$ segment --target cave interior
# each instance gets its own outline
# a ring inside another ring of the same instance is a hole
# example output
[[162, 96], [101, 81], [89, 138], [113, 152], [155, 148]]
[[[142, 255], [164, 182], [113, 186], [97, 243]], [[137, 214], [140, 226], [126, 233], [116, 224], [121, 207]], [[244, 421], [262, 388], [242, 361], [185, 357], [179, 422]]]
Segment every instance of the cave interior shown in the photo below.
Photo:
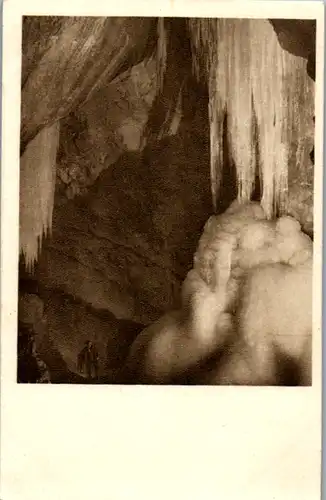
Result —
[[[256, 96], [270, 80], [269, 101], [279, 103], [276, 115], [283, 110], [278, 81], [282, 79], [289, 116], [286, 141], [289, 146], [287, 211], [297, 219], [306, 233], [313, 239], [313, 177], [315, 47], [316, 26], [314, 21], [286, 20], [258, 20], [248, 27], [249, 20], [226, 20], [220, 25], [214, 19], [156, 18], [89, 18], [25, 17], [23, 24], [22, 67], [19, 296], [19, 322], [33, 325], [37, 351], [48, 368], [53, 383], [87, 383], [76, 366], [78, 353], [88, 339], [95, 343], [99, 353], [99, 383], [113, 383], [132, 343], [142, 329], [179, 304], [181, 283], [192, 266], [194, 254], [205, 223], [213, 213], [220, 214], [239, 196], [248, 197], [247, 183], [251, 183], [250, 200], [261, 201], [264, 187], [261, 166], [270, 152], [264, 142], [269, 136], [271, 149], [279, 151], [279, 137], [270, 131], [270, 106], [264, 101], [253, 113], [253, 126], [247, 124], [250, 102], [240, 98], [249, 90]], [[239, 40], [243, 47], [249, 47], [255, 57], [259, 50], [263, 61], [265, 45], [273, 55], [272, 64], [281, 56], [283, 75], [274, 76], [268, 62], [259, 70], [238, 47]], [[247, 146], [249, 139], [256, 158], [249, 164]], [[266, 129], [261, 137], [257, 131], [259, 119]]]

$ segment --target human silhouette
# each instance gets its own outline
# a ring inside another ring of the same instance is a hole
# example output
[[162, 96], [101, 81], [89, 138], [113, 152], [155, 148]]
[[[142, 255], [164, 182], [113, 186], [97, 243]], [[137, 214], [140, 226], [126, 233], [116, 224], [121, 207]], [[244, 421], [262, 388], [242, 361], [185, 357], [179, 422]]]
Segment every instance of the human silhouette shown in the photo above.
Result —
[[94, 378], [97, 379], [98, 377], [98, 355], [97, 351], [95, 347], [91, 341], [87, 340], [84, 347], [80, 352], [78, 356], [78, 362], [77, 360], [78, 368], [79, 373], [85, 373], [88, 379], [90, 380]]

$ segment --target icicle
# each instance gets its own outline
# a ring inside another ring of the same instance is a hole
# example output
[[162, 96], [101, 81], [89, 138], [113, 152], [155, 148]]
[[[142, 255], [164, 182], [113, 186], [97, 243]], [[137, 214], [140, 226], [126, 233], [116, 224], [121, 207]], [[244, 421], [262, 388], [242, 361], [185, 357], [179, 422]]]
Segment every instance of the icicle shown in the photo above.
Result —
[[216, 207], [222, 175], [223, 155], [223, 123], [225, 112], [227, 112], [229, 138], [231, 145], [233, 159], [237, 166], [240, 200], [245, 201], [249, 200], [253, 189], [255, 178], [255, 162], [252, 126], [252, 112], [251, 79], [249, 62], [250, 54], [240, 49], [243, 39], [248, 38], [246, 20], [233, 21], [226, 19], [210, 19], [208, 20], [190, 20], [189, 25], [192, 35], [192, 46], [195, 75], [200, 78], [201, 59], [206, 56], [206, 69], [208, 78], [211, 164], [211, 187], [214, 210]]
[[[238, 185], [238, 197], [241, 202], [247, 201], [251, 198], [255, 183], [256, 167], [258, 160], [262, 187], [262, 205], [267, 216], [271, 218], [278, 212], [284, 212], [287, 202], [288, 178], [289, 165], [294, 169], [302, 168], [306, 146], [305, 141], [307, 116], [307, 112], [302, 112], [302, 108], [313, 107], [312, 87], [306, 72], [304, 60], [283, 50], [271, 25], [268, 20], [240, 19], [190, 20], [189, 25], [191, 33], [194, 68], [197, 78], [201, 78], [203, 65], [202, 59], [205, 58], [209, 93], [209, 107], [211, 150], [211, 178], [213, 198], [218, 196], [223, 160], [223, 128], [221, 124], [226, 110], [230, 154], [236, 166]], [[254, 118], [257, 126], [258, 139], [255, 137]]]
[[284, 213], [287, 202], [289, 168], [302, 169], [304, 157], [304, 151], [307, 144], [306, 138], [307, 118], [307, 109], [311, 108], [312, 116], [314, 103], [312, 85], [306, 72], [306, 64], [304, 59], [293, 55], [283, 50], [270, 23], [266, 21], [260, 23], [258, 31], [256, 21], [250, 20], [250, 29], [253, 49], [252, 62], [253, 71], [256, 76], [253, 80], [253, 91], [255, 110], [258, 122], [260, 150], [260, 162], [263, 181], [263, 195], [261, 203], [268, 217], [274, 216], [277, 211]]
[[179, 90], [177, 101], [174, 110], [170, 107], [167, 112], [164, 122], [160, 129], [158, 136], [158, 140], [160, 140], [166, 136], [173, 136], [177, 134], [181, 121], [183, 113], [182, 104], [182, 100], [183, 84]]
[[164, 24], [164, 18], [158, 18], [157, 32], [158, 34], [157, 58], [157, 64], [158, 86], [161, 91], [163, 87], [164, 76], [166, 70], [167, 56], [167, 36]]
[[168, 135], [171, 136], [175, 136], [178, 132], [182, 117], [183, 113], [182, 106], [182, 93], [183, 87], [181, 87], [179, 91], [178, 97], [173, 117], [169, 128]]
[[209, 111], [210, 133], [210, 176], [211, 186], [212, 202], [215, 213], [216, 211], [219, 191], [222, 179], [222, 170], [221, 166], [223, 163], [223, 124], [225, 109], [225, 103], [220, 98], [216, 89], [217, 86], [216, 81], [216, 71], [213, 65], [212, 67], [209, 82]]
[[[215, 61], [215, 56], [217, 52], [217, 30], [216, 32], [217, 23], [217, 19], [203, 19], [189, 18], [188, 24], [191, 34], [192, 65], [193, 73], [199, 81], [202, 77], [206, 78], [210, 71], [212, 63]], [[203, 74], [203, 69], [207, 72]]]
[[21, 159], [20, 176], [20, 250], [24, 257], [26, 268], [30, 271], [32, 271], [39, 254], [41, 248], [43, 235], [51, 234], [56, 174], [56, 158], [59, 141], [59, 121], [49, 127], [44, 128], [28, 145]]
[[188, 20], [188, 24], [191, 34], [192, 35], [190, 39], [192, 55], [192, 70], [195, 77], [200, 81], [201, 71], [201, 65], [202, 57], [200, 56], [201, 44], [202, 46], [201, 25], [200, 20], [194, 19], [192, 18]]
[[286, 132], [287, 116], [286, 96], [284, 92], [284, 76], [286, 69], [286, 60], [285, 53], [280, 46], [273, 28], [268, 21], [260, 21], [259, 26], [256, 21], [249, 20], [249, 35], [251, 39], [252, 54], [251, 58], [252, 84], [252, 91], [258, 127], [260, 162], [263, 190], [261, 204], [268, 218], [272, 218], [276, 211], [283, 203], [287, 188], [287, 177], [290, 146]]
[[238, 196], [240, 201], [249, 201], [251, 196], [255, 180], [255, 151], [253, 137], [251, 80], [252, 76], [250, 70], [250, 47], [248, 51], [248, 20], [235, 20], [219, 19], [218, 24], [218, 45], [217, 72], [217, 88], [226, 109], [228, 118], [228, 138], [230, 143], [233, 160], [236, 165], [238, 181]]

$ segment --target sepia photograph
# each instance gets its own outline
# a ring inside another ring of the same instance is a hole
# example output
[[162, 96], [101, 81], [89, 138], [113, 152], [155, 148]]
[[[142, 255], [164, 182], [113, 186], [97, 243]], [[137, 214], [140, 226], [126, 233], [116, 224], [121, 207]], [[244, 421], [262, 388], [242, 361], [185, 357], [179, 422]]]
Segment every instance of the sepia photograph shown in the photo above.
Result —
[[321, 495], [322, 431], [322, 330], [324, 39], [324, 2], [301, 1], [140, 0], [121, 3], [106, 0], [6, 0], [3, 7], [1, 170], [1, 463], [0, 498], [6, 500], [88, 500], [95, 496], [99, 500], [217, 500], [319, 500]]
[[288, 19], [23, 16], [22, 28], [19, 275], [17, 355], [17, 382], [22, 383], [307, 386], [312, 384], [312, 293], [314, 222], [314, 152], [316, 20]]

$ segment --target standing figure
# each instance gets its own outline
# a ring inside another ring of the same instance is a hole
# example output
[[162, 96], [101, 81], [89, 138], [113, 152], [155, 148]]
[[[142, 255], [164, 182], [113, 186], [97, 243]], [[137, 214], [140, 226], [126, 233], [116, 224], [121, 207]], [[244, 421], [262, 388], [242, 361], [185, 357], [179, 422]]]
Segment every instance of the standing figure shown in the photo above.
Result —
[[92, 342], [87, 340], [84, 347], [79, 354], [77, 363], [79, 372], [83, 373], [85, 372], [88, 379], [98, 378], [98, 354], [95, 347]]
[[35, 334], [33, 328], [29, 325], [19, 322], [18, 327], [18, 353], [17, 376], [18, 383], [51, 383], [51, 377], [47, 366], [43, 360], [41, 359], [36, 350], [35, 339]]

